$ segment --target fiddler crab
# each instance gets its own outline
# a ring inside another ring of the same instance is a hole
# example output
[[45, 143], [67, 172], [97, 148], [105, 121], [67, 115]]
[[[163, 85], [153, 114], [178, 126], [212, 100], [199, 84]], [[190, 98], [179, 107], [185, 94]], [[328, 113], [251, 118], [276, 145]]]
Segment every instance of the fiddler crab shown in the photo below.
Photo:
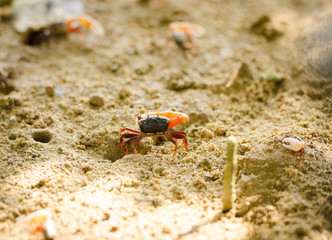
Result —
[[25, 43], [31, 45], [39, 45], [50, 40], [51, 38], [68, 34], [75, 33], [76, 36], [83, 37], [83, 40], [93, 40], [94, 35], [103, 35], [104, 31], [101, 25], [96, 20], [84, 13], [84, 5], [81, 1], [73, 0], [12, 0], [11, 8], [13, 19], [13, 26], [16, 31], [23, 34]]
[[41, 43], [49, 41], [52, 37], [57, 36], [68, 34], [75, 34], [83, 37], [85, 41], [89, 36], [96, 35], [100, 36], [104, 35], [104, 31], [101, 25], [95, 20], [87, 15], [79, 17], [70, 19], [62, 23], [55, 23], [42, 29], [30, 31], [25, 41], [29, 45], [40, 45]]
[[282, 144], [284, 147], [296, 152], [292, 160], [294, 161], [294, 160], [299, 152], [301, 154], [300, 159], [300, 160], [304, 160], [305, 150], [305, 144], [303, 140], [299, 137], [291, 134], [287, 134], [283, 139], [277, 141], [275, 145], [275, 147], [278, 143], [282, 143]]
[[[204, 28], [200, 26], [193, 24], [185, 22], [174, 22], [169, 25], [169, 28], [172, 35], [171, 37], [175, 42], [180, 49], [184, 51], [189, 51], [193, 49], [194, 45], [193, 38], [196, 37], [202, 36], [205, 32]], [[196, 56], [197, 54], [199, 52], [196, 52]]]
[[[139, 126], [140, 131], [127, 128], [122, 129], [120, 132], [128, 131], [133, 133], [125, 133], [121, 136], [119, 146], [124, 148], [124, 155], [127, 155], [127, 147], [131, 146], [135, 154], [137, 154], [137, 151], [133, 145], [135, 143], [139, 142], [145, 137], [160, 136], [164, 136], [175, 145], [173, 156], [176, 154], [177, 146], [177, 139], [183, 139], [183, 143], [185, 146], [186, 150], [188, 150], [188, 145], [187, 143], [186, 132], [180, 132], [170, 131], [168, 130], [183, 122], [189, 121], [188, 115], [178, 112], [170, 112], [172, 111], [164, 112], [160, 112], [160, 107], [158, 112], [154, 112], [148, 113], [146, 109], [146, 114], [137, 117], [137, 122]], [[124, 142], [125, 137], [126, 138], [130, 139]]]
[[29, 230], [31, 235], [38, 234], [36, 233], [42, 232], [44, 236], [45, 239], [50, 240], [55, 238], [56, 237], [57, 229], [51, 213], [48, 209], [44, 209], [31, 213], [26, 216], [25, 216], [18, 218], [16, 225], [16, 231], [20, 232], [25, 230]]

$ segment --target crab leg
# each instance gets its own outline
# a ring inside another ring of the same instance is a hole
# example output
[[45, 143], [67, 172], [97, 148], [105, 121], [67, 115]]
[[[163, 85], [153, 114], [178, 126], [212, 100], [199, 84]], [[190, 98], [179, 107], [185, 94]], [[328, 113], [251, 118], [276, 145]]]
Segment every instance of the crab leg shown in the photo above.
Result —
[[133, 144], [142, 140], [145, 136], [144, 134], [140, 134], [140, 135], [135, 136], [126, 141], [123, 146], [124, 150], [124, 155], [127, 155], [127, 147], [129, 144], [132, 148], [135, 154], [137, 154], [137, 151], [133, 145]]
[[135, 133], [140, 134], [140, 131], [127, 128], [125, 128], [121, 130], [120, 133], [122, 133], [127, 130], [128, 131]]
[[186, 133], [184, 132], [170, 131], [168, 132], [171, 134], [180, 134], [186, 136]]
[[298, 151], [298, 153], [297, 151], [293, 157], [292, 161], [294, 161], [296, 157], [296, 155], [301, 151]]
[[120, 139], [119, 146], [122, 147], [123, 143], [123, 139], [126, 138], [131, 138], [139, 136], [139, 134], [133, 133], [126, 133], [122, 135]]
[[177, 149], [177, 143], [175, 139], [173, 139], [170, 132], [166, 132], [165, 135], [168, 140], [172, 142], [175, 146], [173, 154], [173, 156], [175, 156]]
[[277, 140], [275, 144], [274, 145], [275, 148], [278, 144], [278, 143], [282, 143], [282, 140]]
[[186, 149], [187, 150], [188, 150], [188, 146], [187, 142], [186, 133], [182, 132], [169, 132], [169, 134], [170, 134], [172, 138], [179, 139], [183, 139], [183, 144], [185, 145]]
[[294, 155], [292, 160], [294, 161], [298, 153], [300, 153], [300, 160], [304, 160], [304, 153], [305, 153], [304, 149], [300, 149], [302, 150], [296, 152], [295, 155]]

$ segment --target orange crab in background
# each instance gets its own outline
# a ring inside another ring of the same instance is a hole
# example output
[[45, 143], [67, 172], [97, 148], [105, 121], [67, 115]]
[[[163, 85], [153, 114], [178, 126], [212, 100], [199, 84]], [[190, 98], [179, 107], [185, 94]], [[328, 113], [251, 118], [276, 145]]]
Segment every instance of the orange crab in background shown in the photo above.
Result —
[[36, 233], [41, 233], [44, 235], [44, 239], [51, 240], [55, 238], [57, 233], [57, 228], [52, 216], [51, 212], [47, 209], [42, 209], [35, 212], [33, 212], [25, 216], [18, 218], [15, 230], [19, 232], [21, 232], [25, 230], [29, 230], [31, 235], [38, 234]]
[[172, 40], [174, 40], [177, 45], [181, 50], [186, 51], [192, 50], [194, 46], [193, 38], [196, 37], [202, 36], [205, 32], [204, 28], [200, 26], [193, 24], [185, 22], [174, 22], [170, 24], [169, 28], [172, 34]]
[[[188, 145], [187, 143], [186, 132], [180, 132], [170, 131], [168, 130], [183, 122], [189, 121], [188, 115], [178, 112], [160, 112], [158, 109], [158, 112], [153, 112], [144, 114], [137, 117], [137, 122], [139, 126], [140, 131], [127, 128], [122, 129], [120, 132], [128, 131], [133, 133], [125, 133], [121, 136], [119, 145], [124, 148], [124, 154], [127, 155], [127, 147], [131, 146], [135, 154], [137, 154], [137, 150], [135, 148], [133, 144], [139, 142], [145, 137], [160, 136], [164, 136], [175, 145], [174, 151], [174, 155], [176, 154], [177, 146], [177, 139], [183, 139], [183, 143], [188, 151]], [[124, 142], [125, 137], [126, 138], [130, 139]]]
[[105, 35], [104, 34], [104, 30], [100, 23], [95, 20], [91, 17], [87, 15], [83, 15], [83, 16], [77, 18], [73, 18], [67, 21], [66, 26], [67, 32], [79, 34], [85, 36], [85, 37], [90, 34], [95, 34], [101, 36]]

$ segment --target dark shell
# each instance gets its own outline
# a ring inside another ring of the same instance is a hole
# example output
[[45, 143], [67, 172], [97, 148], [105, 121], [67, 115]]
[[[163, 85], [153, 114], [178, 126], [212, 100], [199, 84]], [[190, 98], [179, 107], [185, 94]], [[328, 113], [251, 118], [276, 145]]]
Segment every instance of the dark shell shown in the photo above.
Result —
[[30, 31], [27, 36], [24, 42], [29, 45], [33, 46], [35, 45], [39, 45], [43, 42], [47, 42], [51, 37], [51, 33], [50, 29], [41, 29], [43, 30], [34, 31]]
[[63, 29], [63, 24], [59, 23], [60, 24], [53, 24], [47, 28], [45, 28], [38, 30], [34, 31], [34, 30], [29, 31], [24, 42], [27, 44], [32, 46], [39, 45], [44, 42], [48, 42], [52, 37], [55, 37], [65, 35], [66, 32], [64, 28]]
[[138, 120], [138, 124], [141, 130], [141, 132], [146, 133], [152, 133], [167, 132], [170, 120], [170, 119], [165, 117], [153, 115], [140, 120], [139, 122]]

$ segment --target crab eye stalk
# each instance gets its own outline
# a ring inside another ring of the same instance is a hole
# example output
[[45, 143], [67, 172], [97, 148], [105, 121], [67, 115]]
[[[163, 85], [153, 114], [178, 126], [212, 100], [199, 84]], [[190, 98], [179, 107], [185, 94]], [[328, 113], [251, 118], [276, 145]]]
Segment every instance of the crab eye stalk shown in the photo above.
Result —
[[147, 117], [149, 117], [149, 114], [147, 110], [147, 106], [144, 106], [144, 107]]
[[157, 116], [159, 116], [160, 110], [160, 104], [158, 108]]

